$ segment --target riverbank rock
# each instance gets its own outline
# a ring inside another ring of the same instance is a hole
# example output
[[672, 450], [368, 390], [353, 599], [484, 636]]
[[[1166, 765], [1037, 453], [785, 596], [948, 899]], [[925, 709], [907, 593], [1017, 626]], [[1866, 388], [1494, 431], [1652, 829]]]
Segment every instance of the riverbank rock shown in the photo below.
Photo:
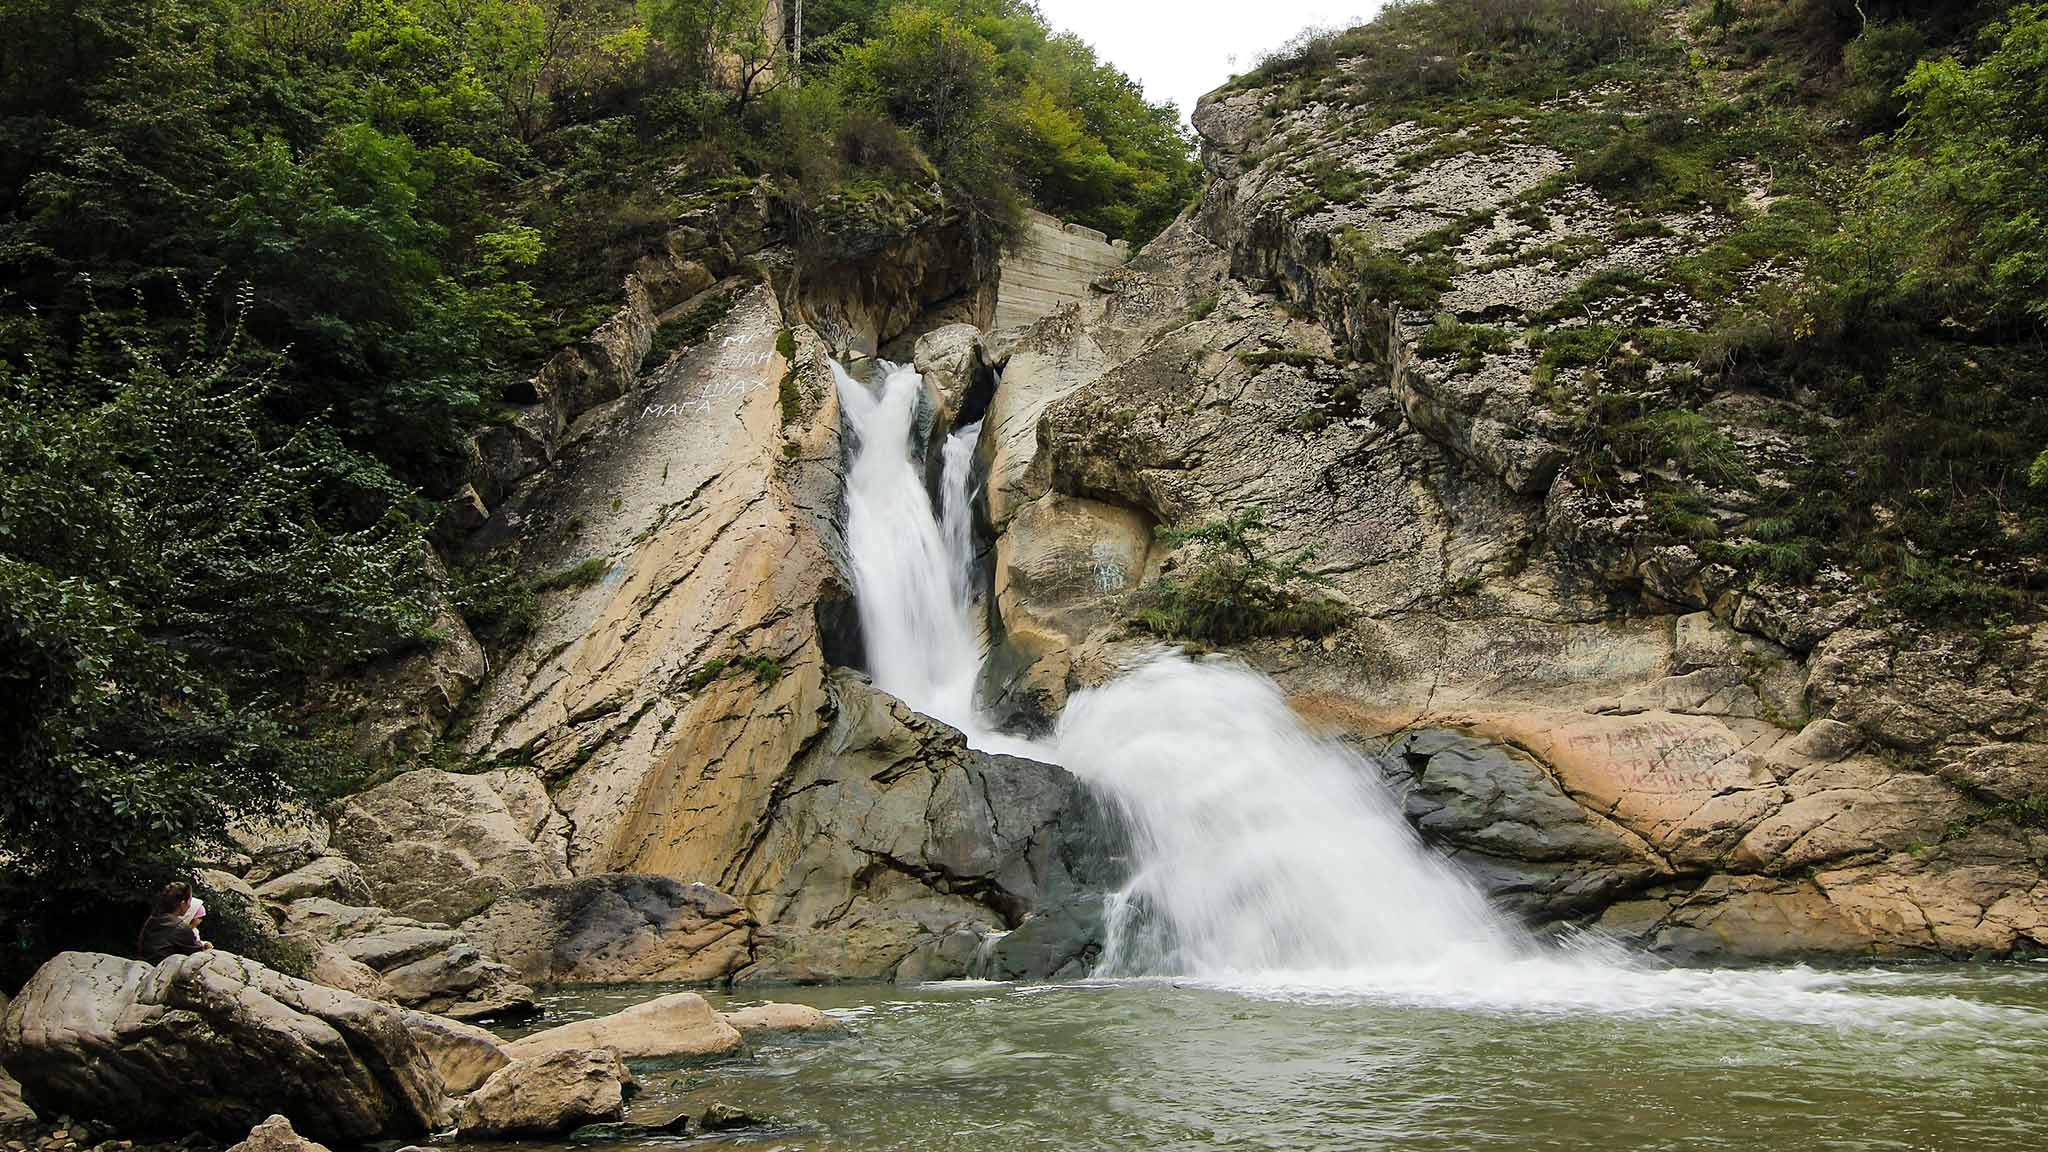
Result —
[[253, 889], [253, 895], [261, 900], [284, 903], [308, 897], [322, 897], [346, 904], [364, 905], [373, 902], [372, 890], [359, 867], [343, 856], [321, 856], [300, 867], [266, 881]]
[[527, 1036], [506, 1045], [507, 1053], [520, 1061], [555, 1052], [607, 1048], [630, 1060], [708, 1057], [732, 1051], [741, 1044], [741, 1034], [719, 1017], [701, 995], [685, 992], [663, 996], [608, 1016], [566, 1024]]
[[820, 1009], [806, 1005], [769, 1002], [720, 1013], [721, 1020], [743, 1035], [756, 1032], [828, 1032], [842, 1030], [843, 1023]]
[[157, 967], [96, 953], [63, 953], [37, 970], [0, 1026], [0, 1063], [21, 1080], [24, 1096], [36, 1110], [93, 1117], [135, 1134], [180, 1134], [196, 1129], [232, 1140], [274, 1112], [287, 1114], [313, 1138], [347, 1144], [423, 1134], [436, 1126], [446, 1105], [443, 1083], [396, 1008], [280, 974], [222, 951], [169, 959]]
[[868, 686], [860, 675], [839, 669], [831, 674], [824, 730], [790, 769], [783, 796], [768, 816], [736, 882], [761, 923], [754, 965], [739, 974], [742, 981], [887, 980], [909, 956], [960, 931], [982, 937], [1025, 926], [1035, 915], [1106, 887], [1115, 868], [1112, 833], [1083, 786], [1063, 768], [1014, 757], [989, 755], [970, 748], [959, 732]]
[[449, 1095], [460, 1096], [473, 1091], [511, 1059], [500, 1040], [492, 1033], [478, 1026], [420, 1011], [404, 1010], [400, 1016], [407, 1029], [439, 1074]]
[[711, 982], [725, 979], [753, 962], [753, 920], [733, 897], [703, 884], [689, 884], [667, 877], [611, 873], [519, 890], [502, 896], [460, 926], [467, 939], [521, 980], [538, 983], [654, 981]]
[[396, 915], [380, 908], [345, 905], [319, 896], [294, 901], [283, 908], [284, 928], [315, 942], [313, 973], [322, 982], [412, 1008], [465, 1020], [529, 1014], [535, 1010], [532, 989], [514, 980], [509, 969], [486, 958], [461, 930]]
[[285, 1115], [274, 1114], [255, 1126], [242, 1141], [230, 1147], [227, 1152], [331, 1152], [326, 1146], [299, 1135]]
[[[4, 1136], [16, 1130], [33, 1126], [37, 1121], [37, 1115], [23, 1102], [20, 1084], [0, 1066], [0, 1136]], [[5, 1021], [11, 1000], [5, 992], [0, 992], [0, 1037], [5, 1035]]]
[[473, 776], [420, 768], [347, 799], [333, 825], [333, 846], [358, 866], [376, 903], [400, 916], [456, 924], [509, 890], [567, 878], [567, 821], [556, 810], [538, 776], [528, 769], [498, 769]]
[[565, 1133], [585, 1124], [618, 1121], [624, 1117], [626, 1095], [636, 1083], [616, 1053], [600, 1049], [555, 1051], [518, 1059], [497, 1071], [476, 1090], [456, 1103], [455, 1123], [461, 1134], [472, 1137], [537, 1137]]

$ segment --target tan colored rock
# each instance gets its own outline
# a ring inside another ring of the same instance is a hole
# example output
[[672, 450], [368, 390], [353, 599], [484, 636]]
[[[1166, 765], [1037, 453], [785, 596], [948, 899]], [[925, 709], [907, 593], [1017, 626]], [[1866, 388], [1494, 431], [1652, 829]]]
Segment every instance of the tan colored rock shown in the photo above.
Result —
[[[0, 1133], [36, 1123], [36, 1114], [22, 1101], [20, 1085], [4, 1069], [0, 1067]], [[5, 991], [0, 991], [0, 1035], [4, 1035], [5, 1029], [4, 1021], [11, 1002]]]
[[1151, 523], [1141, 512], [1101, 502], [1048, 493], [1020, 509], [996, 544], [994, 587], [1010, 658], [999, 655], [993, 665], [1015, 667], [991, 695], [1037, 717], [1054, 716], [1064, 706], [1074, 648], [1097, 626], [1111, 619], [1110, 607], [1145, 577], [1153, 549]]
[[1001, 329], [1026, 325], [1061, 308], [1085, 299], [1096, 281], [1123, 263], [1127, 250], [1113, 246], [1103, 233], [1077, 224], [1063, 222], [1042, 212], [1027, 210], [1022, 231], [1003, 256], [993, 326]]
[[940, 398], [942, 411], [949, 414], [958, 412], [968, 391], [986, 367], [981, 361], [979, 328], [972, 324], [954, 324], [935, 329], [919, 337], [915, 344], [912, 363], [927, 384]]
[[554, 1053], [604, 1048], [613, 1050], [626, 1060], [716, 1056], [734, 1050], [742, 1041], [739, 1033], [719, 1017], [702, 996], [682, 991], [657, 998], [609, 1016], [566, 1024], [521, 1038], [506, 1046], [506, 1051], [519, 1062]]
[[[837, 582], [825, 546], [840, 486], [836, 394], [820, 340], [798, 329], [800, 370], [790, 379], [798, 405], [784, 417], [782, 380], [791, 368], [776, 349], [781, 316], [772, 293], [760, 287], [747, 293], [700, 347], [653, 375], [651, 389], [585, 415], [575, 449], [547, 497], [549, 509], [590, 510], [565, 552], [537, 560], [537, 575], [590, 555], [611, 557], [612, 573], [600, 582], [551, 593], [541, 627], [495, 679], [479, 709], [476, 752], [522, 753], [569, 778], [555, 795], [573, 826], [570, 856], [577, 870], [655, 873], [720, 881], [773, 789], [773, 772], [802, 742], [804, 718], [815, 712], [822, 658], [812, 605]], [[765, 658], [781, 670], [771, 683], [746, 674], [716, 678], [692, 691], [684, 686], [700, 665], [735, 657]]]
[[772, 1002], [749, 1006], [720, 1014], [725, 1022], [743, 1035], [758, 1032], [825, 1032], [842, 1030], [842, 1022], [812, 1006]]
[[473, 1137], [530, 1137], [562, 1134], [586, 1124], [616, 1121], [623, 1117], [627, 1092], [635, 1082], [616, 1053], [603, 1050], [561, 1050], [514, 1060], [456, 1103], [455, 1122], [460, 1132]]
[[444, 1085], [395, 1008], [277, 973], [225, 952], [209, 951], [152, 966], [111, 956], [65, 952], [38, 969], [0, 1024], [0, 1063], [21, 1081], [25, 1099], [40, 1112], [88, 1115], [136, 1134], [206, 1132], [233, 1139], [273, 1112], [289, 1114], [310, 1137], [348, 1144], [420, 1135], [436, 1126], [445, 1107]]
[[355, 959], [332, 943], [322, 943], [316, 946], [307, 975], [313, 982], [366, 998], [387, 1001], [395, 1000], [395, 993], [374, 968]]
[[323, 897], [347, 904], [368, 904], [373, 900], [370, 887], [362, 872], [353, 862], [342, 856], [323, 856], [294, 870], [266, 881], [254, 890], [254, 895], [264, 900], [282, 903], [313, 896]]
[[430, 1013], [408, 1010], [401, 1013], [405, 1026], [440, 1075], [449, 1095], [460, 1096], [475, 1090], [493, 1074], [511, 1061], [503, 1045], [494, 1034], [480, 1027]]
[[1601, 928], [1658, 952], [1686, 958], [1739, 957], [1757, 959], [1787, 959], [1811, 955], [1867, 952], [1873, 946], [1869, 935], [1857, 918], [1835, 904], [1812, 882], [1741, 876], [1711, 876], [1693, 893], [1663, 901], [1621, 902], [1608, 909], [1599, 922]]
[[274, 1114], [255, 1126], [241, 1142], [232, 1146], [227, 1152], [329, 1152], [326, 1146], [301, 1136], [295, 1131], [289, 1119], [281, 1114]]
[[243, 877], [250, 885], [261, 885], [276, 877], [295, 870], [331, 853], [331, 830], [327, 821], [317, 813], [300, 809], [277, 821], [241, 821], [231, 826], [228, 833], [235, 845], [251, 861]]
[[315, 978], [323, 983], [430, 1012], [469, 1020], [527, 1013], [533, 1009], [532, 989], [515, 981], [506, 967], [486, 959], [460, 930], [394, 915], [382, 909], [343, 905], [322, 897], [307, 897], [284, 907], [285, 929], [314, 941]]
[[346, 800], [332, 830], [335, 849], [357, 864], [377, 903], [400, 915], [446, 923], [461, 921], [507, 890], [566, 878], [567, 821], [555, 809], [536, 773], [518, 767], [465, 776], [426, 768], [407, 773]]

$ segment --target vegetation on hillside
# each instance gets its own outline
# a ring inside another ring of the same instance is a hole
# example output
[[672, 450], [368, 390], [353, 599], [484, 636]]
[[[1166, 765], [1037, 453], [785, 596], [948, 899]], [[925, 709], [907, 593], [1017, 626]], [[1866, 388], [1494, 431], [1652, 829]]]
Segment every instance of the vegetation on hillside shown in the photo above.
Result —
[[[0, 801], [1, 910], [140, 893], [232, 821], [342, 786], [357, 771], [300, 706], [307, 685], [432, 639], [423, 555], [436, 504], [465, 480], [469, 436], [559, 343], [579, 338], [615, 306], [623, 274], [692, 205], [764, 193], [786, 238], [802, 246], [829, 232], [832, 207], [914, 196], [994, 246], [1026, 201], [1141, 242], [1166, 224], [1194, 191], [1194, 163], [1176, 117], [1072, 37], [1054, 34], [1024, 0], [813, 0], [800, 65], [761, 0], [0, 0], [0, 687], [0, 751], [10, 782]], [[458, 574], [456, 601], [487, 629], [515, 635], [532, 618], [534, 589], [496, 568]], [[717, 315], [710, 304], [660, 334], [662, 354], [700, 337]]]
[[[1579, 422], [1572, 476], [1598, 490], [1625, 473], [1641, 477], [1652, 516], [1709, 558], [1796, 584], [1842, 570], [1915, 617], [1971, 624], [2037, 612], [2048, 571], [2048, 185], [2042, 131], [2048, 119], [2048, 5], [1992, 0], [1416, 0], [1353, 29], [1308, 32], [1234, 83], [1266, 89], [1276, 110], [1318, 102], [1347, 107], [1346, 134], [1366, 135], [1403, 120], [1458, 131], [1440, 139], [1443, 152], [1491, 152], [1511, 138], [1536, 139], [1562, 152], [1570, 168], [1512, 209], [1517, 220], [1548, 229], [1540, 205], [1577, 183], [1622, 208], [1613, 237], [1565, 237], [1539, 254], [1561, 270], [1587, 263], [1629, 237], [1668, 235], [1659, 217], [1711, 208], [1735, 227], [1654, 272], [1615, 267], [1597, 273], [1524, 335], [1558, 414]], [[1456, 221], [1400, 251], [1351, 234], [1332, 246], [1338, 276], [1372, 299], [1427, 313], [1449, 283], [1451, 250], [1486, 218]], [[1768, 398], [1809, 455], [1787, 484], [1758, 488], [1727, 434], [1702, 413], [1713, 397], [1746, 392]], [[1350, 200], [1406, 177], [1404, 172], [1359, 173], [1306, 153], [1296, 163], [1322, 175], [1296, 209]], [[1608, 309], [1648, 299], [1686, 300], [1709, 317], [1703, 332], [1634, 326]], [[1471, 371], [1497, 335], [1446, 319], [1424, 341]], [[1746, 513], [1731, 520], [1706, 514], [1712, 488], [1740, 490]], [[1282, 137], [1266, 141], [1269, 156], [1314, 146]], [[1675, 458], [1679, 479], [1655, 474]]]

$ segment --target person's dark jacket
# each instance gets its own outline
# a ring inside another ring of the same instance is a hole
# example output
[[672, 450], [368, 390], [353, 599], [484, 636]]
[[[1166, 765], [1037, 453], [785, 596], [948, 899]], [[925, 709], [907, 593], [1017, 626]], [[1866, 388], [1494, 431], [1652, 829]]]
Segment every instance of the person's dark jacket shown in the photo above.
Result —
[[174, 955], [192, 954], [203, 950], [196, 928], [175, 914], [153, 914], [146, 920], [138, 939], [138, 953], [144, 961], [154, 964]]

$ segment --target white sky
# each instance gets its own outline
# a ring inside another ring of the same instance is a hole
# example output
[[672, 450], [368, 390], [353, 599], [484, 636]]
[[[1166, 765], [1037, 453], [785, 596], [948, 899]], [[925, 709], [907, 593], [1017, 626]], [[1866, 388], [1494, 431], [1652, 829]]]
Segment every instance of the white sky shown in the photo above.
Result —
[[1200, 95], [1222, 84], [1232, 73], [1250, 68], [1260, 54], [1281, 44], [1309, 24], [1348, 26], [1371, 16], [1381, 5], [1381, 0], [1037, 0], [1042, 13], [1054, 27], [1074, 33], [1093, 45], [1098, 55], [1141, 82], [1150, 101], [1174, 100], [1186, 120]]

